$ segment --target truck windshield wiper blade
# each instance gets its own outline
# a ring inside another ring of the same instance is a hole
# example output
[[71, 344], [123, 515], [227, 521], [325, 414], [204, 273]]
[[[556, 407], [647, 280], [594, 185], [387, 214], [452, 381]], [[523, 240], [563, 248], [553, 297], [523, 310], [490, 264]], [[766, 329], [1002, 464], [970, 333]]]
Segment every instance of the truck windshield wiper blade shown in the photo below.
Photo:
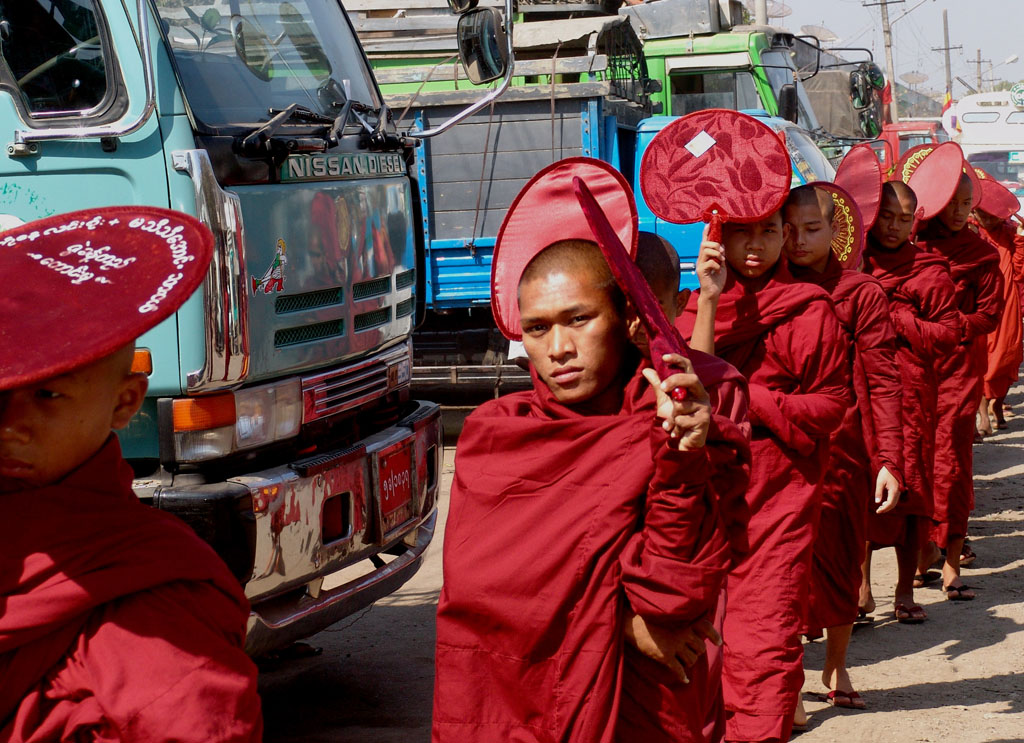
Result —
[[271, 109], [272, 118], [243, 138], [240, 144], [243, 150], [261, 149], [277, 132], [281, 127], [292, 119], [296, 119], [308, 123], [323, 125], [333, 125], [335, 120], [315, 112], [296, 103], [292, 103], [285, 108], [280, 110]]

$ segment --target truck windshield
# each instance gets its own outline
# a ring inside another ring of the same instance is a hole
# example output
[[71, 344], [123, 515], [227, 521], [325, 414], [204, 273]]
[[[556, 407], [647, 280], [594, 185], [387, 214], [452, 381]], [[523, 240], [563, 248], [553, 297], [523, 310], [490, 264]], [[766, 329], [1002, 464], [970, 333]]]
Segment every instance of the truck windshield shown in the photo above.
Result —
[[992, 177], [1002, 182], [1010, 188], [1020, 197], [1024, 193], [1024, 147], [1019, 151], [1008, 151], [1004, 150], [977, 152], [966, 155], [969, 163], [988, 172]]
[[154, 0], [186, 97], [197, 124], [204, 129], [239, 129], [269, 120], [272, 110], [280, 110], [294, 103], [325, 116], [336, 117], [347, 98], [377, 108], [379, 104], [371, 75], [347, 19], [337, 0], [294, 0], [290, 2], [255, 2], [251, 0]]
[[[761, 61], [777, 102], [779, 100], [782, 87], [787, 84], [793, 84], [795, 68], [787, 50], [770, 50], [761, 53]], [[817, 120], [809, 113], [812, 109], [802, 85], [797, 83], [798, 113], [797, 123], [802, 127], [811, 131], [815, 130], [818, 126]]]
[[746, 70], [693, 72], [671, 75], [671, 115], [679, 116], [711, 108], [721, 108], [735, 110], [762, 108], [751, 73]]

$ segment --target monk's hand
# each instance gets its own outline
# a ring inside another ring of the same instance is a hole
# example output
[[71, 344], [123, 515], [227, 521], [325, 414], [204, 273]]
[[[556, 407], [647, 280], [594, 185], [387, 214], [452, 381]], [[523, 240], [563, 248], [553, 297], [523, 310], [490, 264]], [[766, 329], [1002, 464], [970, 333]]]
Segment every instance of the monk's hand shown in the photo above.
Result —
[[876, 513], [881, 514], [886, 513], [894, 509], [899, 502], [901, 491], [899, 482], [895, 476], [891, 474], [887, 468], [883, 466], [878, 473], [876, 480], [874, 499], [877, 506]]
[[725, 257], [725, 250], [723, 244], [707, 240], [709, 227], [705, 226], [696, 266], [696, 271], [700, 288], [700, 300], [717, 302], [724, 288], [726, 278]]
[[625, 628], [627, 640], [643, 654], [668, 668], [684, 683], [690, 682], [685, 669], [692, 666], [706, 651], [705, 639], [720, 647], [722, 643], [721, 637], [710, 622], [703, 619], [684, 627], [671, 629], [645, 621], [640, 615], [630, 614], [627, 618]]
[[[645, 377], [655, 390], [658, 417], [662, 419], [662, 426], [680, 451], [691, 451], [704, 447], [711, 419], [709, 396], [693, 369], [692, 363], [687, 358], [677, 354], [664, 354], [663, 361], [681, 370], [662, 381], [654, 369], [648, 368], [643, 371]], [[685, 400], [677, 401], [670, 395], [677, 387], [686, 391]]]

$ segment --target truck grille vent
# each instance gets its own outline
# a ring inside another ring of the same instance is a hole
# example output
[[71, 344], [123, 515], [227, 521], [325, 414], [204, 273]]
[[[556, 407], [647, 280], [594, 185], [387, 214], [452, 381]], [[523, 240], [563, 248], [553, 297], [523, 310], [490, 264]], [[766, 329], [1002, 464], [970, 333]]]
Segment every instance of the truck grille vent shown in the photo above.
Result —
[[293, 295], [278, 296], [275, 301], [275, 314], [285, 314], [343, 303], [344, 289], [338, 286], [338, 288], [328, 289]]
[[391, 276], [386, 276], [353, 284], [352, 289], [353, 301], [359, 301], [371, 297], [386, 294], [391, 291]]
[[306, 326], [279, 330], [275, 332], [274, 345], [278, 348], [344, 335], [344, 319], [338, 319]]
[[353, 409], [366, 402], [385, 396], [389, 389], [389, 366], [410, 358], [407, 343], [344, 369], [304, 378], [302, 382], [304, 405], [303, 419], [306, 423]]
[[400, 318], [408, 316], [413, 313], [415, 306], [415, 298], [409, 298], [398, 303], [395, 307], [395, 314], [396, 318]]
[[411, 269], [397, 274], [395, 278], [396, 290], [401, 290], [413, 285], [415, 282], [415, 269]]
[[381, 326], [387, 324], [391, 319], [391, 306], [381, 308], [377, 310], [356, 315], [353, 323], [354, 331], [358, 332]]

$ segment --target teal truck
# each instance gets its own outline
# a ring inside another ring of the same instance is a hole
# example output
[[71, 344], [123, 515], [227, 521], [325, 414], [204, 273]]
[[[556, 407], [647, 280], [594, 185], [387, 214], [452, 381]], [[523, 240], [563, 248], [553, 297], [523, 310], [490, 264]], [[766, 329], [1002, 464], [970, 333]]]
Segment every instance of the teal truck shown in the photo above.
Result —
[[149, 374], [149, 395], [141, 412], [121, 435], [122, 449], [136, 472], [135, 490], [143, 501], [180, 516], [220, 553], [243, 585], [253, 607], [248, 629], [248, 650], [257, 654], [305, 637], [393, 591], [415, 573], [435, 529], [442, 453], [439, 406], [411, 398], [412, 333], [423, 286], [418, 201], [409, 172], [415, 140], [398, 135], [361, 48], [339, 0], [264, 2], [233, 0], [0, 0], [0, 128], [6, 138], [0, 169], [0, 228], [61, 212], [119, 204], [146, 204], [181, 210], [202, 219], [217, 239], [214, 258], [204, 285], [176, 315], [139, 339], [135, 367]]

